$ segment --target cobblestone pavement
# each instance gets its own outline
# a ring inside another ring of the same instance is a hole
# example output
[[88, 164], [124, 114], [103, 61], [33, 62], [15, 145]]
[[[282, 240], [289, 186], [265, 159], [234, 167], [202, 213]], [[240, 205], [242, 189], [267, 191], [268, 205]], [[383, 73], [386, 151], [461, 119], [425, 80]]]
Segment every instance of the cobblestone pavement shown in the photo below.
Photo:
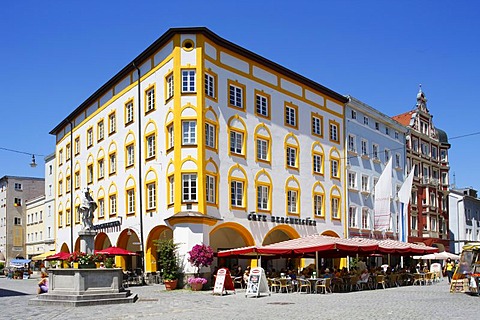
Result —
[[11, 280], [1, 277], [0, 282], [0, 319], [81, 319], [158, 319], [265, 319], [382, 319], [478, 319], [480, 312], [480, 297], [459, 293], [453, 294], [449, 293], [449, 286], [447, 281], [425, 286], [411, 286], [363, 291], [348, 293], [319, 294], [289, 293], [276, 293], [258, 298], [246, 298], [243, 290], [237, 290], [237, 293], [224, 296], [213, 296], [210, 291], [194, 292], [186, 290], [165, 291], [161, 285], [155, 285], [139, 287], [130, 287], [131, 291], [138, 294], [139, 300], [133, 304], [109, 305], [84, 307], [36, 306], [28, 304], [29, 300], [35, 297], [37, 279], [21, 280]]

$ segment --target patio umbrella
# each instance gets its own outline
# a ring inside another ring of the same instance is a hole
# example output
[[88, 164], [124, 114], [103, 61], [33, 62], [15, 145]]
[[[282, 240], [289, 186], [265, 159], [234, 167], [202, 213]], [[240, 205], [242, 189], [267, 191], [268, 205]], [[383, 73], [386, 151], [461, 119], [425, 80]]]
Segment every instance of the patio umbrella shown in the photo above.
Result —
[[96, 255], [97, 254], [100, 254], [116, 256], [132, 256], [139, 255], [135, 252], [134, 252], [118, 247], [117, 247], [114, 246], [99, 250], [95, 250]]
[[46, 260], [46, 258], [50, 256], [55, 254], [55, 251], [49, 251], [44, 253], [43, 253], [33, 257], [32, 260], [35, 261], [39, 261]]
[[58, 252], [58, 253], [51, 255], [45, 258], [45, 260], [49, 261], [50, 260], [68, 260], [71, 254], [67, 252]]

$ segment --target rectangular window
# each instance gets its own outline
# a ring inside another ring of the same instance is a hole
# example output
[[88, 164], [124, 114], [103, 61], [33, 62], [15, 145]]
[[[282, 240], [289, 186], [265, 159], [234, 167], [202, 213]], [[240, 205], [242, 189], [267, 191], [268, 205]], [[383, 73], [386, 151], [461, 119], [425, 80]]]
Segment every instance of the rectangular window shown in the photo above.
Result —
[[418, 220], [417, 216], [411, 216], [411, 229], [414, 230], [418, 230]]
[[354, 172], [349, 172], [348, 175], [348, 188], [352, 189], [356, 189], [356, 173]]
[[331, 214], [333, 219], [338, 219], [340, 217], [339, 212], [339, 199], [337, 198], [332, 198], [331, 201]]
[[390, 131], [388, 127], [385, 127], [385, 134], [388, 135], [389, 135], [389, 133]]
[[362, 211], [362, 226], [361, 224], [362, 229], [368, 229], [370, 226], [369, 220], [370, 221], [369, 217], [369, 213], [368, 208], [363, 208]]
[[339, 128], [338, 124], [334, 123], [330, 123], [330, 140], [332, 141], [339, 142], [339, 136], [338, 131], [339, 133]]
[[257, 93], [256, 96], [256, 113], [261, 116], [264, 117], [269, 118], [269, 101], [268, 97], [262, 95]]
[[174, 181], [174, 177], [173, 175], [169, 177], [169, 192], [168, 196], [169, 204], [173, 204], [175, 199], [174, 198], [174, 188], [175, 186]]
[[215, 126], [209, 123], [205, 123], [205, 142], [206, 146], [211, 148], [214, 149], [215, 149], [216, 138], [215, 127]]
[[369, 118], [365, 116], [364, 117], [364, 124], [367, 125], [369, 124]]
[[67, 176], [66, 179], [66, 193], [69, 193], [71, 190], [71, 176]]
[[376, 130], [380, 130], [380, 126], [378, 122], [375, 122], [375, 128]]
[[184, 202], [196, 202], [197, 200], [197, 174], [182, 174], [183, 192], [182, 198]]
[[243, 134], [239, 132], [233, 131], [231, 131], [230, 134], [230, 149], [231, 153], [239, 154], [243, 154]]
[[20, 206], [22, 205], [22, 201], [21, 198], [14, 198], [14, 206]]
[[373, 159], [379, 160], [377, 159], [379, 159], [379, 153], [378, 155], [379, 147], [377, 144], [372, 144], [372, 153]]
[[388, 161], [390, 158], [390, 151], [387, 149], [384, 150], [385, 162], [389, 162]]
[[243, 89], [239, 87], [230, 84], [229, 89], [229, 102], [230, 106], [243, 109]]
[[14, 217], [14, 225], [22, 225], [21, 218], [18, 217]]
[[80, 152], [80, 137], [76, 137], [75, 140], [75, 155], [78, 155]]
[[182, 144], [185, 145], [195, 145], [196, 143], [196, 121], [182, 121], [182, 138], [183, 136]]
[[196, 71], [194, 70], [182, 70], [182, 92], [185, 93], [189, 93], [194, 92], [196, 91], [195, 86], [195, 75]]
[[205, 73], [205, 94], [210, 97], [215, 99], [215, 79], [212, 75]]
[[126, 166], [129, 167], [133, 165], [134, 165], [134, 159], [135, 161], [134, 154], [134, 145], [132, 144], [126, 146], [126, 159], [127, 161]]
[[130, 189], [128, 190], [127, 191], [127, 214], [134, 214], [135, 212], [135, 191], [134, 189]]
[[168, 149], [169, 149], [174, 147], [174, 128], [173, 124], [171, 124], [167, 126], [167, 143]]
[[357, 114], [355, 110], [351, 110], [351, 117], [352, 119], [356, 119], [357, 118]]
[[298, 213], [297, 208], [297, 201], [298, 195], [297, 191], [293, 190], [288, 190], [287, 195], [287, 207], [288, 213], [292, 214], [296, 214]]
[[260, 160], [264, 161], [268, 161], [268, 141], [263, 139], [258, 138], [257, 141], [256, 145], [257, 149], [257, 159]]
[[333, 178], [337, 178], [341, 177], [339, 175], [338, 161], [336, 160], [332, 160], [330, 161], [331, 169], [331, 177]]
[[312, 134], [315, 135], [319, 136], [323, 136], [323, 122], [321, 118], [314, 116], [312, 116]]
[[267, 186], [257, 186], [257, 206], [258, 210], [268, 210], [269, 196], [269, 187]]
[[152, 210], [156, 208], [156, 183], [151, 183], [147, 184], [147, 210]]
[[356, 152], [355, 137], [356, 136], [350, 135], [348, 137], [348, 151], [352, 152]]
[[167, 100], [173, 97], [174, 93], [174, 78], [173, 73], [166, 78], [166, 96]]
[[285, 106], [285, 121], [286, 125], [296, 128], [297, 124], [296, 108], [289, 106]]
[[93, 130], [94, 129], [90, 128], [87, 131], [87, 148], [90, 148], [93, 144]]
[[369, 177], [365, 175], [362, 175], [361, 182], [362, 186], [361, 184], [361, 191], [364, 192], [369, 192]]
[[147, 153], [146, 158], [149, 159], [155, 157], [156, 153], [156, 149], [155, 134], [149, 135], [151, 136], [146, 137], [147, 147], [146, 149]]
[[98, 179], [103, 179], [105, 174], [105, 169], [104, 160], [103, 158], [98, 160]]
[[323, 209], [323, 195], [317, 194], [314, 196], [313, 203], [314, 201], [314, 215], [319, 217], [323, 217], [324, 216]]
[[134, 119], [134, 114], [133, 101], [130, 101], [125, 104], [125, 123], [126, 125], [132, 123]]
[[368, 145], [367, 141], [362, 139], [361, 144], [361, 148], [362, 156], [366, 157], [367, 155], [368, 157]]
[[116, 195], [111, 195], [109, 196], [110, 206], [110, 216], [115, 216], [117, 213], [117, 199]]
[[234, 207], [243, 207], [243, 182], [237, 181], [231, 181], [231, 206]]
[[104, 124], [103, 120], [99, 122], [97, 126], [97, 135], [98, 141], [100, 141], [104, 139]]
[[286, 163], [288, 167], [296, 167], [297, 165], [297, 151], [296, 149], [291, 147], [287, 147], [286, 152]]
[[356, 220], [357, 208], [355, 207], [349, 207], [349, 227], [352, 228], [356, 228]]
[[66, 146], [65, 152], [66, 154], [66, 161], [69, 161], [71, 157], [71, 146], [69, 142]]
[[58, 185], [58, 191], [59, 195], [62, 195], [63, 191], [63, 181], [61, 180], [59, 180]]
[[109, 170], [109, 174], [111, 175], [116, 173], [116, 155], [117, 154], [113, 153], [109, 155], [109, 163], [110, 165]]
[[401, 168], [400, 154], [395, 154], [395, 167], [397, 168]]
[[22, 190], [22, 184], [20, 183], [15, 183], [14, 185], [14, 189], [18, 191], [21, 190]]
[[206, 175], [206, 201], [209, 203], [216, 203], [216, 186], [215, 177], [210, 175]]
[[438, 160], [438, 151], [437, 147], [432, 145], [431, 150], [431, 154], [432, 160]]
[[93, 164], [89, 164], [87, 167], [87, 183], [89, 184], [93, 183], [94, 176], [93, 171]]
[[80, 187], [80, 172], [78, 171], [76, 171], [74, 176], [75, 180], [74, 179], [75, 184], [75, 188], [77, 191]]
[[59, 165], [62, 165], [63, 163], [63, 149], [60, 149], [58, 152]]
[[396, 140], [399, 140], [399, 132], [397, 131], [395, 131], [394, 136]]
[[150, 87], [152, 88], [148, 89], [147, 90], [145, 93], [146, 103], [145, 108], [145, 112], [147, 113], [153, 110], [155, 110], [155, 87]]
[[114, 112], [109, 115], [109, 135], [115, 133], [116, 131], [116, 116], [115, 112]]
[[323, 158], [321, 155], [315, 154], [313, 156], [313, 169], [314, 173], [321, 174], [323, 174], [323, 169], [322, 171], [323, 165]]

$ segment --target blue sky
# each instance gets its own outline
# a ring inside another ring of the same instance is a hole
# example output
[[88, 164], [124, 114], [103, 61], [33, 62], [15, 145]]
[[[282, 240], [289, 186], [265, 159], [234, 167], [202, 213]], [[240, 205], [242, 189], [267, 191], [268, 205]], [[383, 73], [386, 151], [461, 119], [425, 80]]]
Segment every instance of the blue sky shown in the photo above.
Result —
[[[44, 176], [43, 167], [30, 168], [31, 153], [37, 154], [37, 162], [43, 163], [43, 156], [54, 152], [55, 138], [47, 133], [96, 90], [171, 27], [205, 26], [222, 37], [284, 66], [342, 94], [350, 94], [391, 117], [414, 108], [418, 85], [422, 84], [435, 125], [444, 130], [452, 138], [479, 132], [480, 109], [476, 106], [480, 72], [480, 33], [479, 4], [474, 1], [277, 1], [123, 1], [28, 1], [9, 1], [1, 5], [2, 17], [0, 21], [0, 52], [1, 70], [0, 85], [2, 132], [0, 136], [0, 147], [29, 153], [23, 154], [0, 150], [0, 175]], [[459, 187], [470, 186], [480, 189], [480, 172], [475, 164], [480, 152], [479, 144], [480, 134], [451, 140], [450, 159], [451, 170], [450, 179]]]

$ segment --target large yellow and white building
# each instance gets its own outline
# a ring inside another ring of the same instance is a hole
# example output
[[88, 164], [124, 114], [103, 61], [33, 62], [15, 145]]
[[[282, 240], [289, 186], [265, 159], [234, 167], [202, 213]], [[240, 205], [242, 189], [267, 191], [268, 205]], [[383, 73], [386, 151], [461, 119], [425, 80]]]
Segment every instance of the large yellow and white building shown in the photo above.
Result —
[[[217, 250], [244, 246], [266, 244], [317, 233], [345, 237], [344, 114], [345, 97], [321, 85], [226, 40], [205, 28], [176, 28], [169, 30], [91, 96], [50, 132], [56, 136], [56, 178], [57, 250], [70, 251], [79, 249], [77, 235], [81, 225], [77, 209], [80, 204], [80, 193], [87, 186], [99, 206], [95, 214], [94, 223], [99, 232], [95, 240], [96, 249], [113, 245], [144, 253], [146, 272], [157, 270], [154, 240], [164, 237], [173, 237], [183, 255], [196, 244], [205, 243]], [[116, 262], [127, 268], [140, 267], [141, 261], [120, 260]]]

